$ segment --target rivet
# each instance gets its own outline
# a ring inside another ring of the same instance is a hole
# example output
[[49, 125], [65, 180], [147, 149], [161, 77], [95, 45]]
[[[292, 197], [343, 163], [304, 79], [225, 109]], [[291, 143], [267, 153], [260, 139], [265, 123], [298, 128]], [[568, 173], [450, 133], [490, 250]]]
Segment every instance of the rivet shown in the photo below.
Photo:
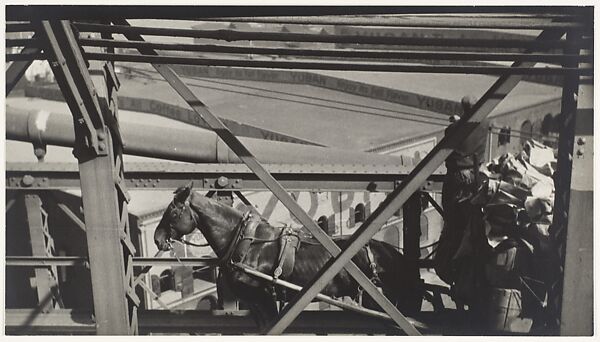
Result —
[[106, 136], [105, 132], [98, 132], [97, 137], [99, 138], [97, 139], [103, 140], [107, 137]]
[[584, 145], [586, 143], [586, 139], [583, 137], [579, 137], [577, 141], [577, 144], [580, 145]]
[[30, 186], [34, 184], [35, 178], [33, 176], [29, 175], [24, 175], [22, 179], [22, 182], [24, 186]]
[[105, 150], [106, 148], [106, 144], [102, 142], [101, 141], [98, 145], [99, 150]]
[[585, 152], [583, 147], [581, 147], [577, 149], [577, 155], [579, 156], [583, 156], [584, 152]]
[[217, 184], [222, 187], [224, 187], [228, 185], [229, 183], [229, 181], [227, 177], [222, 176], [217, 179]]

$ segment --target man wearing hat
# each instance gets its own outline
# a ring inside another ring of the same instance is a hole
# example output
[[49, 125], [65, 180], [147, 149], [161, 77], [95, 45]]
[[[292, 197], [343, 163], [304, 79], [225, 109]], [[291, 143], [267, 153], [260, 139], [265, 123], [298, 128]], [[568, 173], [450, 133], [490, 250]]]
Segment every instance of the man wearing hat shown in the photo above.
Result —
[[[487, 119], [479, 124], [477, 128], [456, 147], [452, 153], [446, 160], [447, 172], [444, 181], [442, 192], [442, 204], [444, 212], [444, 225], [435, 258], [435, 265], [436, 274], [444, 281], [454, 287], [455, 300], [464, 301], [473, 308], [472, 300], [477, 294], [479, 271], [483, 272], [482, 266], [483, 256], [489, 247], [486, 239], [481, 208], [471, 204], [470, 200], [478, 190], [479, 182], [478, 170], [485, 157], [489, 124]], [[462, 115], [471, 111], [476, 102], [472, 97], [464, 96], [461, 101], [463, 111]], [[461, 116], [455, 115], [450, 118], [451, 123], [445, 131], [446, 135], [454, 129]]]

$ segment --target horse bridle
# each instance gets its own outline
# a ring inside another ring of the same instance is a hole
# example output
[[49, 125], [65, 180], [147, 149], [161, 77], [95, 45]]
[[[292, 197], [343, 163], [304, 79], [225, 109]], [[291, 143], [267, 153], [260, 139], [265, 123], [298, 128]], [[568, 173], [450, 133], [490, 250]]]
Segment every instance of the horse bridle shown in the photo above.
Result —
[[[226, 265], [230, 260], [233, 253], [241, 238], [243, 232], [243, 228], [247, 225], [248, 221], [253, 217], [251, 211], [247, 211], [242, 216], [239, 223], [237, 224], [232, 238], [228, 244], [225, 254], [218, 259], [218, 265]], [[189, 199], [191, 196], [191, 192], [184, 202], [182, 207], [177, 206], [177, 220], [179, 220], [184, 211], [187, 209], [194, 224], [194, 229], [199, 229], [199, 225], [191, 207]], [[197, 244], [187, 241], [179, 239], [170, 238], [169, 239], [188, 245], [199, 247], [207, 247], [211, 244]], [[173, 223], [169, 223], [170, 229], [174, 231]]]
[[[186, 208], [187, 208], [194, 225], [194, 229], [199, 229], [199, 225], [190, 204], [189, 198], [191, 197], [191, 192], [184, 202], [183, 207], [177, 207], [177, 219], [178, 221]], [[179, 241], [180, 243], [196, 247], [208, 247], [210, 244], [197, 244], [187, 241], [181, 239], [177, 239], [170, 237], [167, 242], [171, 247], [169, 240]], [[173, 223], [169, 222], [169, 227], [172, 231], [176, 229], [173, 228]]]

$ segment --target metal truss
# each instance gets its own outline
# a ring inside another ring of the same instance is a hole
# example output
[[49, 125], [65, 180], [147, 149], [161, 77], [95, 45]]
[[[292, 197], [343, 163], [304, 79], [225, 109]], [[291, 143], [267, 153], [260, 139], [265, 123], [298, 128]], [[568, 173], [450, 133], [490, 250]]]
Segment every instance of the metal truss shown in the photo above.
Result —
[[[54, 242], [48, 229], [48, 215], [42, 206], [42, 202], [40, 198], [37, 194], [28, 193], [23, 195], [24, 207], [25, 207], [33, 256], [47, 258], [55, 255]], [[56, 265], [48, 267], [38, 267], [35, 267], [35, 286], [37, 290], [39, 309], [42, 313], [47, 313], [55, 309], [64, 308], [59, 288], [58, 279], [58, 273]]]
[[87, 238], [90, 268], [92, 279], [95, 314], [97, 321], [97, 333], [101, 335], [115, 334], [126, 335], [137, 333], [137, 308], [139, 301], [135, 293], [132, 260], [135, 250], [130, 240], [127, 207], [128, 195], [123, 183], [122, 142], [116, 125], [117, 117], [116, 91], [119, 85], [111, 64], [107, 63], [102, 66], [94, 65], [98, 75], [94, 81], [83, 58], [69, 21], [48, 20], [37, 23], [37, 30], [42, 33], [45, 39], [45, 47], [51, 67], [72, 112], [75, 126], [76, 147], [74, 153], [78, 159]]
[[[140, 61], [151, 62], [156, 69], [190, 106], [201, 120], [206, 122], [252, 172], [324, 246], [333, 257], [310, 283], [283, 309], [279, 318], [268, 330], [268, 334], [280, 334], [293, 324], [295, 319], [336, 274], [345, 268], [406, 334], [415, 335], [420, 334], [408, 319], [397, 310], [375, 287], [351, 260], [389, 218], [404, 205], [416, 205], [415, 194], [450, 154], [509, 93], [522, 78], [519, 74], [555, 72], [559, 71], [536, 69], [530, 58], [517, 59], [513, 66], [500, 69], [476, 69], [443, 67], [419, 69], [401, 68], [392, 71], [451, 72], [482, 72], [503, 74], [479, 100], [470, 112], [465, 114], [458, 123], [410, 173], [395, 188], [353, 235], [344, 250], [340, 250], [333, 242], [299, 206], [278, 181], [207, 107], [194, 94], [168, 66], [159, 63], [179, 61], [158, 55], [151, 45], [145, 44], [141, 34], [151, 34], [233, 40], [259, 39], [268, 40], [400, 44], [420, 46], [428, 44], [447, 46], [456, 43], [446, 39], [395, 39], [364, 37], [332, 37], [302, 34], [254, 33], [223, 30], [218, 32], [131, 27], [126, 20], [111, 18], [113, 25], [101, 24], [79, 24], [79, 28], [92, 27], [104, 33], [122, 33], [128, 40], [136, 42]], [[107, 82], [108, 96], [104, 96], [106, 103], [99, 103], [83, 58], [92, 55], [81, 51], [68, 21], [42, 21], [40, 27], [45, 35], [44, 57], [49, 58], [57, 79], [74, 116], [82, 188], [94, 287], [95, 310], [98, 319], [105, 318], [104, 325], [99, 323], [97, 333], [136, 333], [137, 329], [133, 275], [133, 250], [128, 242], [125, 181], [121, 157], [122, 147], [116, 127], [116, 102], [112, 89], [118, 87], [118, 81]], [[552, 26], [544, 21], [538, 21], [539, 28], [548, 28], [536, 40], [524, 42], [487, 40], [470, 40], [463, 42], [472, 46], [526, 48], [528, 53], [541, 49], [570, 48], [574, 42], [560, 40], [565, 30], [564, 25]], [[571, 206], [590, 202], [588, 185], [573, 181], [571, 188], [586, 193], [571, 198]], [[579, 75], [591, 73], [593, 69], [565, 63], [560, 72], [579, 79]], [[233, 65], [248, 65], [272, 67], [312, 67], [306, 63], [271, 64], [241, 63], [236, 61]], [[580, 234], [578, 240], [567, 244], [568, 251], [578, 247], [581, 255], [587, 257], [588, 247]], [[581, 158], [572, 163], [580, 168], [587, 167], [590, 160], [581, 146], [576, 155]], [[573, 280], [573, 272], [579, 264], [571, 258], [564, 282]], [[11, 181], [17, 187], [36, 179], [33, 175], [25, 181], [26, 175], [19, 175], [22, 179]], [[121, 60], [109, 50], [95, 57], [113, 60]], [[585, 144], [585, 136], [590, 136], [583, 126], [577, 139], [580, 146]], [[418, 239], [418, 233], [407, 230], [407, 240]], [[587, 36], [574, 43], [587, 45], [592, 41]], [[16, 18], [28, 11], [22, 9], [12, 14]], [[574, 314], [563, 310], [566, 318], [574, 318]], [[569, 26], [568, 30], [582, 30], [580, 26]], [[231, 184], [228, 178], [217, 183]], [[569, 225], [575, 226], [574, 219], [569, 218]], [[99, 279], [99, 271], [105, 271], [104, 277]], [[510, 24], [501, 20], [495, 25]], [[587, 118], [590, 111], [586, 110], [582, 116]], [[587, 292], [589, 281], [582, 285]], [[345, 70], [351, 66], [344, 65], [339, 67]], [[410, 258], [415, 251], [408, 249]], [[105, 228], [107, 219], [111, 230]], [[442, 27], [448, 27], [449, 23], [441, 23]], [[106, 242], [101, 245], [92, 240]], [[233, 185], [229, 190], [238, 191]], [[406, 219], [415, 220], [416, 215]], [[569, 236], [576, 233], [570, 229]], [[106, 117], [114, 120], [105, 122]], [[215, 187], [211, 191], [222, 190]]]

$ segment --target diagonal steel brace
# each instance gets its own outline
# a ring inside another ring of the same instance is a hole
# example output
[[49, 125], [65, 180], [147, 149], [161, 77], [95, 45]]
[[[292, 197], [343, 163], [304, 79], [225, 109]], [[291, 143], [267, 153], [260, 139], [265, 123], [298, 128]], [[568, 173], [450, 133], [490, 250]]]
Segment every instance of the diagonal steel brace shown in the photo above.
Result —
[[[69, 22], [64, 21], [51, 21], [42, 21], [37, 24], [38, 30], [43, 39], [45, 46], [43, 47], [60, 88], [68, 91], [63, 91], [64, 97], [72, 111], [76, 127], [80, 126], [83, 130], [75, 129], [76, 135], [85, 134], [86, 145], [93, 150], [96, 155], [106, 155], [108, 146], [104, 140], [106, 136], [104, 129], [104, 120], [94, 86], [89, 78], [83, 76], [82, 70], [88, 70], [81, 55], [76, 56], [72, 54], [79, 52], [79, 45], [73, 35], [66, 33], [71, 30]], [[90, 91], [81, 91], [76, 84], [85, 84]], [[74, 64], [68, 64], [66, 59], [78, 61]], [[62, 46], [64, 44], [69, 46]]]
[[[369, 240], [380, 228], [410, 197], [445, 160], [452, 152], [454, 148], [470, 135], [483, 119], [514, 89], [521, 79], [522, 75], [507, 75], [499, 78], [479, 100], [470, 113], [465, 113], [458, 123], [456, 129], [449, 132], [415, 168], [408, 176], [380, 205], [352, 236], [349, 243], [342, 253], [330, 260], [320, 271], [317, 276], [309, 285], [304, 287], [300, 296], [295, 297], [293, 301], [283, 309], [280, 320], [269, 330], [269, 334], [280, 334], [290, 323], [344, 266]], [[544, 31], [538, 36], [538, 40], [558, 39], [563, 35], [563, 31]], [[535, 62], [523, 62], [517, 61], [511, 66], [534, 66]]]
[[[158, 64], [152, 64], [155, 68], [192, 108], [217, 134], [256, 175], [271, 191], [329, 252], [333, 256], [338, 255], [341, 250], [322, 229], [320, 229], [317, 225], [291, 197], [287, 192], [257, 160], [252, 154], [231, 132], [218, 117], [211, 113], [205, 104], [200, 101], [169, 66]], [[369, 279], [353, 262], [349, 261], [345, 267], [348, 272], [361, 286], [408, 335], [420, 335], [413, 325], [397, 309], [386, 297], [382, 295]], [[146, 55], [159, 55], [151, 48], [138, 48], [139, 52]], [[138, 41], [144, 41], [140, 35], [125, 33], [127, 39]], [[117, 19], [112, 22], [119, 25], [129, 25], [126, 20]]]
[[[28, 60], [20, 61], [15, 61], [10, 65], [6, 71], [6, 96], [8, 96], [12, 90], [23, 76], [33, 61], [33, 58]], [[41, 52], [41, 48], [37, 47], [25, 47], [20, 53], [22, 56], [30, 54], [37, 54]], [[35, 34], [32, 39], [36, 37]]]

